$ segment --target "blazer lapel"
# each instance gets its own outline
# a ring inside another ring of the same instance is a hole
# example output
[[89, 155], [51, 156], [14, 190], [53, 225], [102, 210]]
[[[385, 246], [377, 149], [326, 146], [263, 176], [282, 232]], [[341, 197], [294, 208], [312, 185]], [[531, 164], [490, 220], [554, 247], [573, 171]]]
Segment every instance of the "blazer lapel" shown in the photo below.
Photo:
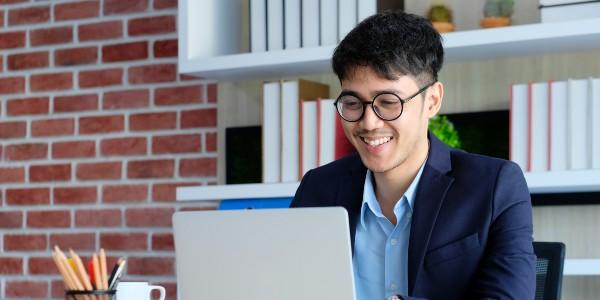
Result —
[[418, 185], [416, 197], [414, 205], [409, 241], [408, 258], [408, 282], [409, 294], [412, 294], [417, 277], [425, 256], [433, 229], [440, 209], [446, 194], [454, 179], [454, 178], [446, 174], [451, 170], [450, 151], [448, 147], [440, 141], [433, 135], [429, 133], [430, 146], [429, 155]]
[[354, 253], [354, 245], [356, 226], [360, 212], [363, 199], [364, 184], [367, 170], [362, 163], [358, 154], [354, 154], [354, 160], [349, 171], [341, 181], [337, 195], [336, 206], [342, 206], [348, 211], [350, 232], [351, 245], [352, 253]]

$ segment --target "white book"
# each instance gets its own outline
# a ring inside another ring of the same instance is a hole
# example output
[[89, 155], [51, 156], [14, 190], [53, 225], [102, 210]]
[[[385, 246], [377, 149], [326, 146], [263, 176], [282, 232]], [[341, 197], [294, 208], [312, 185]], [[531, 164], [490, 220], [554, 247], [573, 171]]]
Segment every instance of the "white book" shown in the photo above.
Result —
[[302, 47], [315, 47], [319, 46], [319, 8], [319, 0], [302, 0]]
[[280, 140], [281, 136], [280, 105], [280, 82], [271, 82], [263, 84], [263, 123], [262, 121], [263, 134], [262, 138], [263, 142], [263, 182], [268, 183], [281, 182], [280, 148], [281, 144]]
[[549, 118], [548, 83], [544, 82], [532, 84], [531, 105], [531, 141], [530, 145], [531, 161], [531, 172], [548, 171], [549, 149]]
[[591, 125], [590, 127], [592, 131], [591, 134], [591, 141], [592, 145], [591, 149], [592, 155], [592, 169], [600, 169], [600, 78], [590, 79], [591, 91], [590, 103], [591, 109]]
[[282, 172], [281, 176], [283, 182], [292, 181], [298, 181], [299, 165], [298, 163], [299, 157], [299, 86], [298, 81], [287, 81], [282, 84], [282, 103], [281, 114], [282, 146], [281, 158], [282, 164]]
[[319, 148], [319, 167], [335, 160], [336, 122], [337, 112], [334, 106], [335, 99], [323, 99], [318, 101], [320, 109]]
[[338, 4], [336, 0], [320, 0], [320, 45], [323, 46], [336, 45], [338, 38], [338, 23], [337, 19], [338, 13]]
[[366, 18], [377, 13], [377, 0], [357, 0], [358, 6], [357, 12], [358, 14], [358, 22], [360, 22]]
[[357, 22], [357, 9], [356, 0], [350, 0], [352, 1], [344, 0], [338, 0], [338, 41], [340, 41], [356, 26]]
[[588, 105], [589, 100], [588, 91], [588, 80], [569, 80], [568, 85], [568, 157], [569, 169], [575, 170], [586, 169], [590, 168], [588, 141], [589, 136], [588, 111]]
[[284, 16], [283, 0], [267, 0], [267, 31], [268, 35], [267, 40], [267, 51], [278, 50], [282, 50], [284, 43], [284, 23], [283, 14]]
[[302, 174], [304, 174], [308, 171], [317, 167], [317, 127], [316, 117], [317, 115], [317, 101], [303, 101], [302, 124]]
[[301, 0], [285, 0], [284, 4], [285, 40], [284, 49], [295, 49], [300, 48], [301, 44]]
[[262, 52], [266, 51], [267, 47], [267, 29], [266, 25], [267, 21], [266, 6], [266, 0], [250, 0], [250, 24], [251, 52]]
[[567, 81], [561, 81], [559, 82], [552, 82], [550, 96], [551, 101], [550, 112], [550, 124], [551, 130], [550, 137], [551, 141], [550, 146], [550, 171], [563, 171], [567, 169], [567, 88]]
[[529, 141], [528, 110], [528, 86], [525, 84], [520, 84], [518, 85], [513, 85], [512, 88], [510, 110], [510, 159], [519, 165], [524, 172], [528, 171], [528, 145]]

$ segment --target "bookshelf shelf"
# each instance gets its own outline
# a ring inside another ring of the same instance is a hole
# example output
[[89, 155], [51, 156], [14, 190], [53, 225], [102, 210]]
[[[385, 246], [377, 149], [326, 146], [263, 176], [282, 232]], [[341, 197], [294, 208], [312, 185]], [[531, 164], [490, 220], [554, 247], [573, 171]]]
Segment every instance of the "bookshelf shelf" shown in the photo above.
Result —
[[566, 193], [587, 192], [600, 191], [600, 170], [572, 170], [570, 171], [535, 172], [527, 173], [525, 175], [531, 193], [539, 194], [548, 193]]
[[[224, 26], [217, 24], [200, 24], [202, 18], [190, 14], [198, 14], [197, 10], [190, 9], [195, 2], [188, 0], [186, 5], [181, 5], [180, 9], [179, 40], [179, 69], [182, 73], [214, 79], [238, 79], [278, 77], [288, 75], [319, 73], [331, 72], [330, 59], [335, 46], [328, 46], [253, 53], [242, 53], [240, 43], [223, 45], [221, 34], [226, 34], [233, 37], [241, 35], [233, 29], [234, 25]], [[600, 18], [573, 21], [520, 25], [498, 28], [461, 31], [443, 34], [446, 61], [459, 63], [477, 60], [517, 56], [596, 49], [600, 47]], [[192, 28], [206, 28], [210, 29], [201, 31], [212, 32], [205, 37]], [[214, 40], [214, 43], [198, 43], [200, 39]]]
[[[177, 189], [177, 201], [201, 201], [231, 199], [266, 198], [287, 197], [293, 197], [300, 182], [289, 182], [287, 183], [250, 184], [216, 185], [212, 186], [182, 187]], [[583, 170], [579, 171], [544, 172], [526, 173], [525, 176], [531, 193], [537, 194], [546, 193], [583, 192], [600, 191], [600, 170]]]
[[565, 259], [563, 271], [563, 275], [568, 276], [596, 276], [600, 275], [600, 259]]

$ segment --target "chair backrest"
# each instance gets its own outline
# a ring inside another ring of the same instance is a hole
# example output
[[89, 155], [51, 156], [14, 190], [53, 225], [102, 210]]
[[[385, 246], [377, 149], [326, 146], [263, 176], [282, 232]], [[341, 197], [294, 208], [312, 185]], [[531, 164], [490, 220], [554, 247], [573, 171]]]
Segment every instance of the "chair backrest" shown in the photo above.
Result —
[[536, 289], [535, 300], [560, 300], [565, 252], [565, 245], [560, 242], [533, 242], [534, 251], [537, 257], [536, 264]]

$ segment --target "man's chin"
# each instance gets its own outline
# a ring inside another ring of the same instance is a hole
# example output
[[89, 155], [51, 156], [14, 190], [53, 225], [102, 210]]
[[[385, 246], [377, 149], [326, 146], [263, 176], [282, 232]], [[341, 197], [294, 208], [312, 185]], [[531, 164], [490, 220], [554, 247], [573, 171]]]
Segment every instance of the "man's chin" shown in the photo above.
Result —
[[383, 173], [387, 171], [393, 167], [389, 162], [389, 160], [387, 163], [385, 162], [376, 161], [365, 159], [363, 157], [362, 161], [366, 168], [368, 168], [371, 172], [376, 173]]

